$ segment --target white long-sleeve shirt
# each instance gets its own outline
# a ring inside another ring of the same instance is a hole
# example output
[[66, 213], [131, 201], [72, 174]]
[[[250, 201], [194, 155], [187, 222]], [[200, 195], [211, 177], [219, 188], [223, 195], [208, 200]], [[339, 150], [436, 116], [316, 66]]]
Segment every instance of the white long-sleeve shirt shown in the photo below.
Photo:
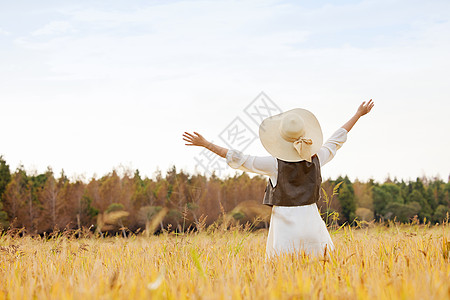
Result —
[[[278, 166], [277, 159], [272, 156], [255, 156], [245, 155], [241, 152], [231, 148], [227, 153], [226, 158], [227, 163], [230, 167], [244, 171], [268, 176], [272, 182], [273, 186], [276, 186], [277, 182]], [[343, 128], [339, 128], [322, 146], [317, 154], [318, 156], [321, 167], [330, 161], [336, 155], [336, 151], [340, 148], [347, 139], [347, 131]]]

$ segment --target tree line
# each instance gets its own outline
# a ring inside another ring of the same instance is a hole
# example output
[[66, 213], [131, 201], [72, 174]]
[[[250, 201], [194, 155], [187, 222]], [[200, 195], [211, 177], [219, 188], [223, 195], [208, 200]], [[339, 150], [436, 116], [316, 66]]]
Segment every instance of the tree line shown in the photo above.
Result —
[[[160, 228], [183, 230], [193, 225], [203, 223], [209, 226], [226, 214], [239, 221], [245, 220], [246, 214], [254, 216], [260, 214], [265, 221], [266, 226], [270, 217], [265, 206], [254, 204], [262, 202], [268, 178], [261, 176], [249, 176], [246, 172], [225, 178], [220, 178], [214, 175], [208, 177], [200, 174], [189, 174], [173, 166], [164, 175], [158, 170], [153, 178], [142, 177], [138, 170], [118, 173], [117, 169], [98, 179], [92, 178], [88, 183], [81, 180], [71, 180], [62, 172], [56, 176], [50, 167], [43, 174], [28, 174], [22, 166], [12, 172], [4, 159], [0, 155], [0, 228], [23, 228], [29, 233], [42, 233], [56, 230], [90, 228], [106, 231], [118, 231], [125, 228], [132, 231], [143, 229], [155, 220]], [[395, 219], [401, 222], [409, 222], [413, 217], [423, 222], [442, 222], [450, 211], [450, 183], [437, 178], [432, 179], [418, 178], [414, 181], [387, 180], [383, 183], [351, 181], [346, 177], [340, 177], [335, 180], [329, 179], [322, 183], [322, 197], [318, 205], [324, 216], [335, 215], [339, 224], [350, 223], [357, 219], [366, 221]]]

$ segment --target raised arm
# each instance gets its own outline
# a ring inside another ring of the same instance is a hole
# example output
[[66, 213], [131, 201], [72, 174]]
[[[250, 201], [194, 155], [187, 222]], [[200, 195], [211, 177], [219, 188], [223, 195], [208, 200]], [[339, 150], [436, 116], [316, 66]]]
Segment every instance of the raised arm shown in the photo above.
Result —
[[183, 140], [187, 142], [189, 142], [184, 145], [191, 146], [199, 146], [204, 147], [218, 155], [226, 159], [226, 155], [228, 151], [228, 149], [219, 146], [207, 141], [203, 136], [196, 132], [194, 132], [194, 134], [187, 133], [189, 132], [184, 132], [183, 136]]
[[371, 98], [367, 103], [365, 101], [361, 104], [357, 110], [357, 111], [353, 117], [342, 126], [342, 128], [346, 129], [346, 130], [348, 133], [359, 119], [362, 116], [370, 112], [374, 105], [374, 103]]
[[368, 103], [363, 102], [359, 107], [355, 115], [340, 128], [325, 142], [321, 148], [318, 153], [320, 164], [322, 166], [332, 160], [336, 154], [337, 150], [340, 149], [347, 139], [347, 134], [353, 127], [360, 117], [370, 112], [374, 105], [374, 104], [371, 98]]
[[233, 168], [248, 172], [251, 172], [263, 175], [268, 175], [272, 180], [274, 184], [276, 184], [277, 162], [275, 158], [271, 156], [262, 157], [246, 155], [239, 151], [234, 149], [227, 149], [216, 145], [206, 140], [203, 136], [196, 132], [192, 134], [184, 131], [183, 140], [187, 142], [185, 145], [190, 146], [199, 146], [204, 147], [218, 155], [226, 159], [228, 165]]

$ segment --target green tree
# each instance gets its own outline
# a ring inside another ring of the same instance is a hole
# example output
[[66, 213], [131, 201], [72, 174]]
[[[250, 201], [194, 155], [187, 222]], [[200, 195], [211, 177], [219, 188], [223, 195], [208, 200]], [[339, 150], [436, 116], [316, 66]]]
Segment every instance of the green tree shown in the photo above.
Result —
[[120, 211], [124, 210], [124, 205], [120, 203], [113, 203], [108, 206], [108, 208], [104, 211], [107, 213], [113, 212]]
[[386, 191], [387, 194], [389, 194], [389, 203], [393, 202], [403, 204], [404, 202], [404, 200], [401, 194], [401, 192], [400, 188], [397, 184], [393, 183], [384, 183], [381, 187], [382, 189]]
[[3, 210], [3, 203], [0, 202], [0, 230], [7, 227], [9, 223], [8, 222], [8, 216], [6, 212], [4, 211]]
[[435, 211], [433, 217], [434, 221], [439, 222], [439, 223], [448, 218], [446, 217], [450, 217], [450, 208], [447, 206], [443, 205], [439, 205]]
[[422, 221], [426, 218], [428, 220], [430, 220], [433, 212], [429, 204], [426, 200], [422, 193], [421, 194], [419, 190], [413, 190], [411, 194], [409, 195], [408, 200], [409, 203], [416, 202], [420, 204], [421, 208], [418, 214], [420, 220]]
[[3, 195], [6, 188], [6, 187], [11, 180], [11, 175], [9, 165], [7, 165], [5, 159], [4, 161], [3, 156], [0, 156], [0, 203], [3, 199]]
[[[375, 212], [377, 216], [386, 216], [389, 212], [392, 214], [387, 215], [388, 219], [390, 215], [396, 213], [392, 209], [400, 207], [405, 203], [401, 186], [403, 184], [399, 183], [386, 182], [381, 185], [376, 185], [373, 190], [373, 200]], [[399, 205], [392, 205], [393, 202]]]
[[435, 178], [435, 180], [430, 183], [427, 189], [428, 194], [429, 194], [432, 201], [431, 203], [430, 203], [433, 210], [436, 210], [438, 205], [445, 205], [445, 183], [441, 180], [437, 178]]
[[340, 203], [341, 208], [342, 220], [340, 221], [346, 221], [350, 223], [355, 219], [356, 215], [356, 203], [355, 199], [354, 190], [351, 182], [347, 176], [345, 178], [339, 177], [337, 182], [343, 181], [343, 184], [340, 185], [339, 190], [338, 199]]
[[99, 214], [99, 210], [91, 205], [93, 201], [92, 199], [88, 194], [86, 190], [85, 190], [84, 194], [81, 199], [80, 202], [79, 213], [81, 217], [81, 219], [85, 222], [92, 222], [93, 218], [97, 216]]
[[377, 184], [378, 185], [375, 185], [372, 191], [373, 195], [373, 197], [374, 211], [376, 216], [382, 216], [384, 215], [386, 211], [386, 207], [389, 202], [391, 195], [389, 194]]
[[9, 167], [10, 166], [6, 164], [6, 162], [3, 158], [3, 156], [0, 156], [0, 227], [7, 227], [8, 223], [8, 216], [6, 212], [3, 209], [4, 192], [5, 192], [7, 186], [11, 180], [11, 175]]
[[394, 219], [396, 216], [396, 220], [406, 223], [407, 222], [413, 217], [418, 214], [421, 209], [421, 208], [420, 204], [416, 202], [412, 202], [407, 204], [404, 204], [396, 202], [390, 202], [386, 207], [387, 214], [384, 216], [389, 219]]

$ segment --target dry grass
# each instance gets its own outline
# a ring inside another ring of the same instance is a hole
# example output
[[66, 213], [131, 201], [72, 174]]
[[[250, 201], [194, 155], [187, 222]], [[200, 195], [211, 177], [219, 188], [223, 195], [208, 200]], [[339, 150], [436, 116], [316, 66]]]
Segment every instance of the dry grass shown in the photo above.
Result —
[[390, 228], [379, 225], [370, 228], [360, 229], [343, 228], [332, 236], [337, 248], [330, 259], [311, 259], [300, 255], [280, 257], [271, 261], [265, 261], [265, 245], [267, 230], [251, 233], [241, 230], [206, 232], [183, 235], [165, 234], [151, 237], [137, 236], [126, 239], [118, 237], [105, 238], [73, 239], [61, 236], [48, 240], [28, 237], [18, 238], [8, 235], [0, 236], [0, 299], [142, 299], [157, 298], [180, 299], [238, 299], [242, 298], [267, 299], [450, 299], [450, 232], [448, 224], [433, 226], [391, 224]]

